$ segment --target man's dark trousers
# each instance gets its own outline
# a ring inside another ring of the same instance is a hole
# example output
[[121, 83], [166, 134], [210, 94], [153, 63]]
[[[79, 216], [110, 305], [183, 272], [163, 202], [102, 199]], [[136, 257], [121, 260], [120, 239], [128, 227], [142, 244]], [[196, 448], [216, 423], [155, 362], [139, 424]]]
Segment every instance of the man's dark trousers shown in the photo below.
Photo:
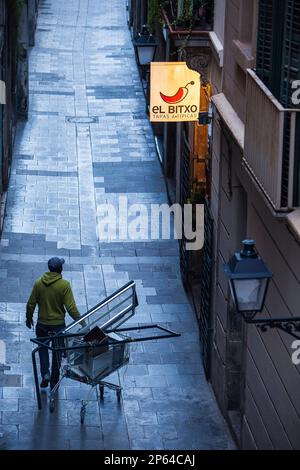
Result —
[[[56, 384], [59, 380], [60, 373], [61, 357], [61, 353], [52, 352], [52, 363], [50, 381], [50, 388], [53, 389]], [[60, 331], [65, 328], [65, 325], [46, 325], [37, 323], [36, 328], [36, 334], [37, 338], [46, 337], [52, 334], [58, 333]], [[41, 374], [43, 377], [49, 374], [49, 368], [50, 364], [49, 359], [49, 349], [42, 347], [39, 351]], [[47, 342], [47, 340], [44, 341]]]

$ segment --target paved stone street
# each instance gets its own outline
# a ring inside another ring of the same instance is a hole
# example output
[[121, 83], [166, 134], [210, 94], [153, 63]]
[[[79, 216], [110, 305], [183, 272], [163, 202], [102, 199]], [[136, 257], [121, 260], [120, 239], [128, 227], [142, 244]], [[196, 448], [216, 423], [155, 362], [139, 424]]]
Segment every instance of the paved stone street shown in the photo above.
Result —
[[[116, 207], [121, 196], [128, 196], [128, 204], [149, 204], [167, 202], [164, 182], [155, 149], [151, 128], [145, 113], [145, 104], [126, 20], [125, 0], [98, 1], [80, 0], [41, 0], [36, 45], [30, 52], [30, 113], [28, 123], [19, 127], [15, 148], [0, 256], [0, 336], [7, 344], [7, 363], [12, 369], [4, 373], [14, 376], [0, 390], [0, 448], [7, 449], [226, 449], [232, 447], [229, 434], [202, 369], [197, 324], [181, 283], [177, 241], [143, 241], [119, 240], [100, 242], [97, 234], [103, 217], [101, 205], [108, 203]], [[84, 427], [79, 424], [80, 401], [86, 394], [87, 387], [66, 379], [59, 389], [59, 402], [55, 413], [50, 414], [46, 405], [47, 397], [43, 396], [43, 410], [39, 412], [35, 401], [31, 360], [31, 344], [29, 340], [33, 333], [25, 327], [25, 305], [35, 279], [47, 270], [46, 261], [56, 254], [66, 259], [64, 277], [71, 281], [78, 307], [82, 313], [132, 278], [136, 281], [139, 301], [135, 322], [142, 323], [160, 322], [182, 333], [182, 337], [158, 342], [141, 343], [132, 348], [130, 364], [118, 372], [124, 388], [120, 406], [113, 392], [107, 390], [104, 402], [98, 403], [95, 395], [89, 407]]]

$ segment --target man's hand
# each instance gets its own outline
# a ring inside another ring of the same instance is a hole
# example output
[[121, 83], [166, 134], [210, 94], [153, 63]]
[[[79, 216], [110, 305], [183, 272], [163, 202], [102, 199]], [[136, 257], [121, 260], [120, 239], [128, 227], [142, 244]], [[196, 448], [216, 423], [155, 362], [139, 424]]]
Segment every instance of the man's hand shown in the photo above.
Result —
[[30, 321], [30, 319], [26, 319], [26, 324], [27, 328], [31, 329], [34, 325], [32, 318]]

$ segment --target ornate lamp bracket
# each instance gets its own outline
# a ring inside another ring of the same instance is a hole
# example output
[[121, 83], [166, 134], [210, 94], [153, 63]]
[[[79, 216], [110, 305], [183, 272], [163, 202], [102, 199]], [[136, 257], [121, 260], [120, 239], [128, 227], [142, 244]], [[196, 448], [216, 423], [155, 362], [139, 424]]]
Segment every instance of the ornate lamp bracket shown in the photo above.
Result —
[[252, 319], [250, 318], [245, 321], [250, 324], [255, 324], [262, 332], [266, 332], [270, 329], [275, 329], [273, 328], [279, 329], [283, 331], [296, 339], [300, 339], [300, 317], [292, 317], [290, 318], [274, 318]]

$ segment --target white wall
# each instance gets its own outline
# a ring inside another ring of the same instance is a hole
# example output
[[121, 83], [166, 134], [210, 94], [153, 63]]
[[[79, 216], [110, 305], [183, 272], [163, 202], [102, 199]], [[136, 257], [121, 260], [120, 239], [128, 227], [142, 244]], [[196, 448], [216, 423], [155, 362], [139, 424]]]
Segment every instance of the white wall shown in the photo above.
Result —
[[218, 37], [218, 38], [223, 45], [224, 43], [224, 34], [225, 20], [226, 0], [215, 0], [214, 5], [214, 31]]

